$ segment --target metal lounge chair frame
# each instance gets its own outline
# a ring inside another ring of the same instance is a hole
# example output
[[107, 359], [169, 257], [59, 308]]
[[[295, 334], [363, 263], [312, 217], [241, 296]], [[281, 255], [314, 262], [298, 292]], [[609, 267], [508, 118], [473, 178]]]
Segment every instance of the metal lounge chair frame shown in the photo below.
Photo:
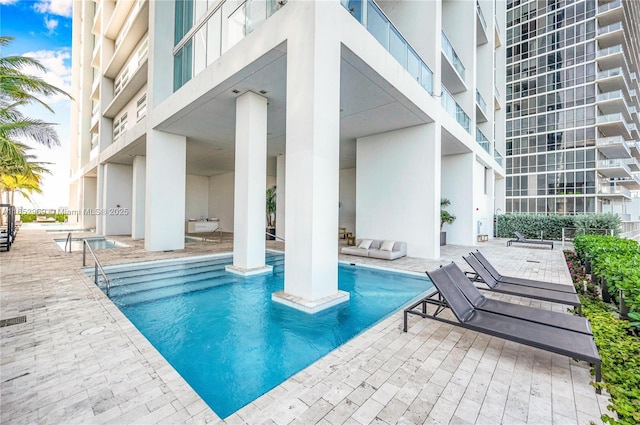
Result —
[[576, 292], [574, 285], [567, 285], [554, 283], [503, 275], [498, 272], [484, 255], [478, 250], [471, 252], [471, 253], [489, 273], [498, 282], [532, 287], [575, 294]]
[[528, 239], [518, 232], [514, 232], [515, 236], [516, 234], [517, 239], [512, 239], [508, 241], [507, 242], [507, 246], [511, 246], [513, 242], [514, 243], [539, 244], [540, 245], [550, 245], [552, 250], [554, 246], [554, 245], [553, 241], [538, 240], [532, 239]]
[[[595, 382], [601, 382], [601, 361], [592, 336], [585, 334], [512, 317], [476, 309], [463, 294], [450, 277], [446, 266], [427, 273], [435, 286], [437, 291], [406, 308], [404, 312], [404, 331], [407, 331], [408, 314], [412, 314], [472, 330], [478, 332], [558, 354], [586, 361], [593, 365], [595, 369]], [[456, 318], [458, 322], [438, 316], [448, 307]], [[435, 312], [430, 315], [427, 311], [427, 304], [436, 305]], [[599, 395], [602, 391], [597, 387], [596, 391]]]
[[462, 257], [472, 268], [479, 278], [470, 278], [471, 280], [484, 282], [492, 291], [534, 299], [568, 305], [575, 307], [578, 314], [581, 314], [581, 303], [577, 294], [514, 284], [505, 282], [498, 282], [481, 264], [474, 255], [470, 255]]
[[487, 298], [479, 291], [456, 264], [454, 263], [446, 267], [446, 271], [450, 278], [474, 307], [475, 309], [517, 318], [525, 320], [589, 335], [593, 335], [589, 320], [580, 316], [556, 312]]

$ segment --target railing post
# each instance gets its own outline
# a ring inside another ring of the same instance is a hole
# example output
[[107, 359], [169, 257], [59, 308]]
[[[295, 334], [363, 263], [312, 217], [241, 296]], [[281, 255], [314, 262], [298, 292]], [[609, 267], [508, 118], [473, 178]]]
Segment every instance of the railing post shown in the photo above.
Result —
[[562, 246], [564, 249], [565, 243], [565, 229], [563, 226], [562, 231]]
[[83, 240], [83, 267], [86, 267], [86, 240]]
[[94, 284], [99, 287], [98, 284], [98, 266], [97, 261], [94, 265]]

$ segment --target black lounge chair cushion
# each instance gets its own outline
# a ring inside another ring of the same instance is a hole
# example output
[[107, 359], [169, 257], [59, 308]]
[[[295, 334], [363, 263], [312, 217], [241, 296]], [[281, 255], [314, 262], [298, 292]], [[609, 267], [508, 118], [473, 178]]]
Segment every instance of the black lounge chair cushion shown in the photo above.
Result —
[[550, 290], [526, 286], [503, 282], [498, 282], [480, 263], [473, 255], [463, 257], [468, 264], [472, 267], [475, 272], [493, 291], [535, 299], [546, 301], [559, 303], [580, 308], [581, 304], [577, 294]]
[[472, 305], [475, 309], [517, 318], [532, 322], [534, 322], [582, 333], [592, 335], [592, 331], [588, 319], [583, 317], [535, 308], [486, 298], [473, 284], [456, 264], [446, 267], [446, 271], [450, 278]]
[[501, 282], [515, 284], [525, 286], [529, 286], [538, 288], [571, 293], [576, 293], [574, 285], [566, 285], [548, 282], [502, 275], [498, 272], [484, 255], [478, 250], [471, 253], [492, 276], [496, 281]]

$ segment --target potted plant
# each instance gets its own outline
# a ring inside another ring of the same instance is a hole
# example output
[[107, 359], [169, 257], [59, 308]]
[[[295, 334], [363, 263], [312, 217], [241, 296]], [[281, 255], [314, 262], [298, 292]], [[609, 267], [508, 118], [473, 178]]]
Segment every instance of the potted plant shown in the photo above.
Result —
[[275, 240], [276, 230], [275, 226], [276, 220], [276, 185], [266, 190], [266, 231], [268, 240]]
[[446, 198], [442, 198], [440, 203], [441, 207], [440, 218], [441, 218], [440, 229], [440, 246], [446, 245], [446, 233], [443, 229], [444, 224], [451, 224], [455, 221], [456, 217], [447, 211], [446, 208], [450, 205], [450, 201]]

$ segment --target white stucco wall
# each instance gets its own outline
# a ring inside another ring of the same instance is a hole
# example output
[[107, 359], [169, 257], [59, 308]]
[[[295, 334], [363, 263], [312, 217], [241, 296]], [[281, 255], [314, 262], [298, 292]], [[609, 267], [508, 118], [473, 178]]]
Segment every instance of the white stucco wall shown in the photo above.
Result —
[[222, 230], [226, 232], [233, 232], [234, 220], [233, 210], [234, 202], [234, 172], [209, 177], [208, 213], [209, 217], [214, 217], [219, 219]]
[[356, 169], [354, 168], [340, 170], [340, 176], [339, 199], [340, 204], [339, 211], [339, 227], [346, 227], [347, 232], [355, 232], [356, 226]]
[[209, 177], [204, 176], [188, 175], [186, 177], [186, 196], [185, 215], [187, 219], [195, 218], [196, 219], [209, 217]]
[[433, 130], [437, 124], [427, 124], [357, 139], [356, 196], [356, 237], [407, 241], [407, 255], [426, 258], [439, 258], [439, 247], [434, 242], [439, 239], [439, 209], [440, 169], [437, 163], [440, 157], [440, 140], [435, 138]]
[[472, 245], [476, 244], [476, 218], [474, 192], [474, 179], [475, 161], [473, 152], [463, 154], [451, 155], [442, 157], [442, 198], [450, 199], [451, 205], [446, 209], [457, 218], [453, 224], [446, 224], [443, 229], [447, 234], [447, 244]]

